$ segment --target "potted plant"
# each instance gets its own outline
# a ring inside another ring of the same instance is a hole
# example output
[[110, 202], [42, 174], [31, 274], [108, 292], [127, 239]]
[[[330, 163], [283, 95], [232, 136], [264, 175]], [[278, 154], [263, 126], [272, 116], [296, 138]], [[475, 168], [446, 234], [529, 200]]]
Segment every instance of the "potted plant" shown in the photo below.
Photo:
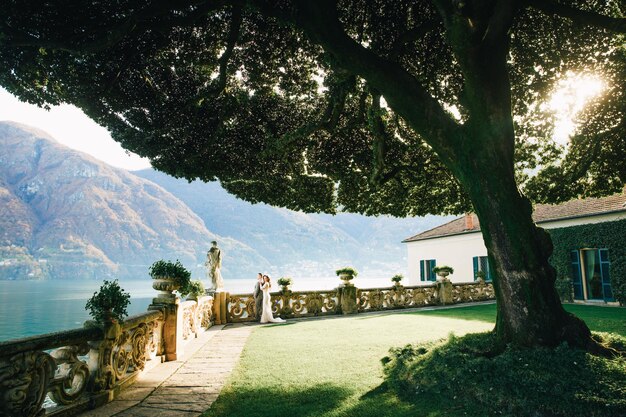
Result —
[[130, 302], [130, 294], [124, 291], [119, 285], [118, 280], [110, 281], [104, 280], [104, 281], [98, 292], [94, 292], [93, 296], [88, 300], [85, 306], [85, 310], [88, 310], [92, 318], [100, 325], [106, 323], [112, 323], [117, 322], [121, 323], [128, 314], [126, 309]]
[[343, 281], [345, 286], [349, 286], [352, 285], [349, 280], [351, 280], [357, 276], [358, 274], [357, 270], [351, 267], [346, 267], [336, 270], [336, 273], [339, 278]]
[[451, 274], [453, 274], [454, 270], [453, 268], [449, 266], [444, 265], [442, 266], [436, 266], [431, 270], [443, 280], [447, 280], [447, 276]]
[[391, 279], [391, 281], [395, 284], [393, 285], [399, 286], [403, 278], [404, 278], [402, 274], [395, 274]]
[[172, 291], [176, 291], [182, 288], [187, 288], [190, 282], [190, 273], [177, 259], [176, 262], [160, 260], [153, 263], [149, 270], [149, 274], [153, 279], [153, 288], [161, 292], [161, 298], [174, 299], [175, 297], [172, 293]]
[[283, 288], [281, 289], [284, 293], [288, 292], [293, 282], [292, 278], [288, 277], [282, 277], [277, 280], [278, 285], [279, 285]]
[[485, 283], [485, 281], [486, 275], [484, 271], [480, 270], [475, 273], [475, 278], [477, 282], [481, 284]]
[[182, 297], [187, 296], [187, 299], [197, 300], [198, 297], [205, 294], [205, 288], [203, 284], [200, 280], [194, 280], [189, 282], [187, 286], [180, 289], [179, 291]]

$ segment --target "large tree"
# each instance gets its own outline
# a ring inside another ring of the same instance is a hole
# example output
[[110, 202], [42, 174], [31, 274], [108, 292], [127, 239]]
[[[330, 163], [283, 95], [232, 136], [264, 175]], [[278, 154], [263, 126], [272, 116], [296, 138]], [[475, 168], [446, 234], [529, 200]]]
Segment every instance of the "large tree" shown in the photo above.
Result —
[[[626, 180], [624, 120], [624, 1], [490, 0], [264, 0], [100, 1], [56, 0], [48, 1], [2, 0], [0, 30], [0, 84], [24, 100], [44, 106], [71, 102], [108, 129], [125, 148], [149, 158], [154, 167], [175, 176], [208, 181], [220, 180], [227, 190], [243, 199], [311, 212], [344, 211], [401, 216], [476, 211], [493, 270], [498, 305], [497, 332], [500, 341], [529, 346], [553, 346], [563, 341], [592, 349], [596, 347], [585, 324], [563, 310], [554, 288], [555, 272], [548, 261], [553, 248], [548, 234], [532, 222], [532, 202], [520, 192], [520, 185], [537, 201], [557, 201], [580, 195], [598, 195], [619, 191]], [[551, 140], [551, 119], [540, 108], [557, 81], [569, 72], [602, 74], [608, 89], [584, 115], [584, 125], [565, 150]]]

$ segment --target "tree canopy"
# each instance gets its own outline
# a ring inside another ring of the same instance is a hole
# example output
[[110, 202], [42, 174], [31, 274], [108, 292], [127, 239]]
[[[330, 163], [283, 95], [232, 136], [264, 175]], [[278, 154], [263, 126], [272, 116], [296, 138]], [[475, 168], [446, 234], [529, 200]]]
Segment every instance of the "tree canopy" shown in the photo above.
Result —
[[[75, 104], [103, 126], [127, 149], [149, 158], [154, 167], [177, 177], [209, 181], [220, 180], [227, 190], [244, 199], [308, 211], [347, 211], [398, 216], [464, 212], [472, 206], [450, 162], [489, 151], [476, 138], [462, 132], [473, 123], [481, 123], [490, 86], [502, 84], [489, 74], [489, 65], [503, 52], [510, 83], [502, 89], [509, 100], [516, 135], [515, 162], [518, 182], [535, 201], [558, 201], [580, 195], [606, 194], [620, 190], [626, 180], [626, 136], [624, 132], [624, 3], [588, 1], [559, 2], [531, 0], [526, 2], [381, 0], [331, 1], [148, 1], [49, 1], [1, 1], [4, 14], [0, 27], [0, 84], [24, 100], [44, 106], [65, 103]], [[553, 119], [539, 105], [549, 97], [558, 80], [570, 72], [600, 74], [608, 88], [581, 116], [581, 126], [566, 149], [552, 140]], [[482, 58], [484, 68], [462, 60], [472, 38], [500, 36], [499, 31], [509, 32], [505, 45], [496, 45]], [[462, 29], [455, 21], [467, 20]]]
[[[521, 186], [536, 201], [558, 201], [580, 195], [597, 195], [620, 190], [626, 179], [624, 120], [624, 36], [626, 25], [624, 1], [492, 0], [263, 0], [109, 1], [87, 2], [72, 0], [41, 2], [4, 0], [1, 5], [5, 16], [0, 24], [0, 84], [21, 98], [44, 106], [64, 102], [75, 104], [108, 130], [126, 148], [150, 159], [154, 167], [177, 177], [221, 181], [228, 191], [244, 199], [306, 211], [345, 211], [402, 216], [476, 211], [489, 258], [498, 305], [496, 332], [502, 344], [555, 346], [564, 341], [593, 351], [607, 352], [594, 341], [587, 326], [563, 310], [553, 285], [557, 273], [548, 261], [553, 249], [548, 234], [533, 223], [531, 201], [518, 191]], [[542, 105], [566, 74], [600, 74], [608, 89], [581, 116], [582, 125], [566, 150], [551, 137], [556, 118]]]

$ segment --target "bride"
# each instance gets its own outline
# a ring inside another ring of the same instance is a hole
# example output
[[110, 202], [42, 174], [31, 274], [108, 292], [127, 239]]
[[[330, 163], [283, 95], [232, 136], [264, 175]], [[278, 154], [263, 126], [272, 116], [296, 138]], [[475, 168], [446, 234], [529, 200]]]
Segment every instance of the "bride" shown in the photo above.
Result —
[[278, 318], [274, 318], [272, 312], [271, 298], [270, 291], [271, 286], [270, 279], [268, 275], [263, 275], [263, 283], [261, 288], [263, 295], [263, 302], [262, 315], [259, 323], [284, 323], [285, 320]]

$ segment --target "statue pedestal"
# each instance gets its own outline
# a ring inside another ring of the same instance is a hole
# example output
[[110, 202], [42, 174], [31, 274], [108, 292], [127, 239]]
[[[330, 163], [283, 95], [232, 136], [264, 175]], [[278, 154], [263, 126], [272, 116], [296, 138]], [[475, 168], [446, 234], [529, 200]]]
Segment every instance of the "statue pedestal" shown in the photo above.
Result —
[[222, 290], [218, 289], [219, 290], [207, 290], [206, 294], [213, 297], [213, 310], [214, 324], [225, 324], [228, 322], [228, 318], [227, 301], [229, 297], [228, 293]]

